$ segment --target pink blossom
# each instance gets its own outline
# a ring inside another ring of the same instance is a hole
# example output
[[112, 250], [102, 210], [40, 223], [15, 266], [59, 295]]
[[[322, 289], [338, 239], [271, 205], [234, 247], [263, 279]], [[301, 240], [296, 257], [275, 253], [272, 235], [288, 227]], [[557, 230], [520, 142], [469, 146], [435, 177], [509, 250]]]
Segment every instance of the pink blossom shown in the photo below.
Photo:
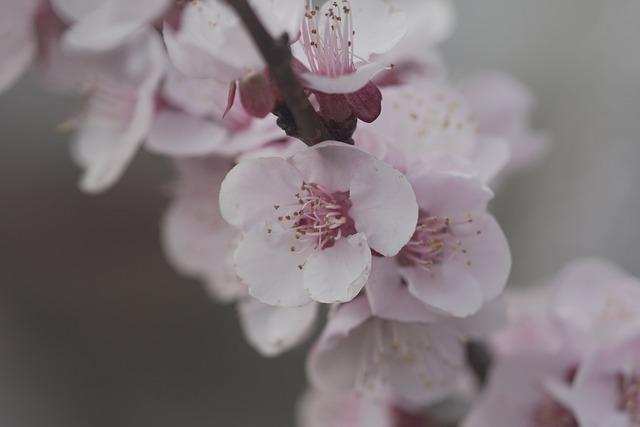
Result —
[[482, 136], [501, 138], [508, 142], [511, 148], [511, 158], [504, 173], [512, 173], [530, 166], [539, 161], [548, 150], [548, 138], [545, 134], [531, 130], [531, 115], [534, 104], [533, 97], [527, 88], [508, 74], [494, 72], [481, 74], [462, 83], [462, 92], [466, 97], [477, 115], [478, 130]]
[[383, 114], [372, 124], [362, 126], [364, 132], [359, 139], [356, 134], [356, 144], [367, 149], [372, 145], [385, 146], [384, 159], [409, 175], [425, 169], [425, 162], [432, 164], [436, 162], [442, 170], [442, 159], [437, 158], [444, 155], [449, 156], [448, 163], [454, 162], [456, 170], [462, 168], [488, 182], [499, 173], [509, 160], [509, 145], [501, 139], [477, 135], [477, 118], [462, 95], [446, 84], [428, 81], [423, 81], [399, 86], [383, 88]]
[[327, 303], [350, 300], [358, 294], [367, 280], [371, 264], [371, 249], [385, 256], [395, 255], [409, 239], [415, 227], [417, 212], [415, 197], [408, 182], [402, 174], [361, 150], [343, 143], [325, 142], [293, 155], [289, 160], [277, 158], [250, 159], [242, 162], [229, 172], [222, 185], [220, 196], [221, 213], [224, 219], [244, 233], [235, 255], [236, 272], [248, 286], [251, 294], [265, 303], [284, 306], [300, 306], [312, 300]]
[[464, 363], [464, 341], [476, 333], [475, 319], [466, 322], [452, 321], [442, 316], [432, 323], [402, 322], [375, 317], [365, 296], [361, 296], [351, 302], [337, 306], [330, 314], [326, 328], [312, 349], [307, 362], [307, 372], [312, 385], [321, 391], [334, 393], [356, 391], [372, 398], [391, 397], [407, 404], [414, 405], [432, 403], [443, 398], [456, 391], [462, 390], [467, 379], [467, 373]]
[[397, 258], [401, 274], [408, 284], [407, 289], [410, 294], [434, 309], [456, 316], [464, 317], [478, 312], [484, 304], [497, 298], [503, 291], [510, 271], [511, 263], [510, 251], [505, 236], [496, 221], [487, 211], [487, 204], [494, 194], [479, 181], [467, 175], [448, 172], [429, 171], [419, 176], [410, 178], [420, 210], [416, 230], [408, 243], [400, 252]]
[[20, 1], [2, 0], [0, 7], [2, 11], [0, 18], [1, 35], [0, 40], [0, 93], [9, 88], [24, 72], [31, 64], [37, 52], [37, 36], [34, 30], [36, 12], [41, 2], [37, 0], [24, 0]]
[[[372, 301], [374, 312], [378, 315], [386, 314], [398, 320], [430, 320], [418, 317], [409, 319], [416, 312], [423, 316], [427, 313], [445, 314], [458, 317], [464, 317], [475, 314], [486, 304], [496, 299], [503, 291], [509, 274], [511, 263], [510, 251], [505, 236], [496, 221], [487, 211], [487, 204], [494, 194], [478, 180], [469, 175], [432, 169], [423, 171], [421, 175], [409, 177], [418, 202], [419, 214], [416, 228], [411, 238], [391, 263], [386, 261], [387, 276], [395, 282], [403, 281], [403, 286], [397, 286], [398, 298], [405, 302], [389, 309], [378, 307], [377, 302], [389, 302], [388, 285], [374, 282], [367, 285], [368, 295]], [[408, 310], [409, 305], [416, 310]]]
[[300, 307], [288, 308], [268, 306], [247, 295], [246, 287], [236, 276], [232, 259], [233, 251], [240, 238], [239, 232], [227, 224], [220, 216], [218, 202], [218, 190], [224, 176], [231, 166], [230, 161], [222, 158], [209, 157], [178, 161], [178, 179], [174, 187], [173, 198], [162, 224], [162, 240], [166, 256], [173, 267], [182, 274], [201, 280], [210, 296], [217, 301], [228, 303], [236, 303], [242, 331], [250, 344], [264, 356], [275, 356], [299, 344], [307, 338], [315, 323], [318, 307], [313, 303]]

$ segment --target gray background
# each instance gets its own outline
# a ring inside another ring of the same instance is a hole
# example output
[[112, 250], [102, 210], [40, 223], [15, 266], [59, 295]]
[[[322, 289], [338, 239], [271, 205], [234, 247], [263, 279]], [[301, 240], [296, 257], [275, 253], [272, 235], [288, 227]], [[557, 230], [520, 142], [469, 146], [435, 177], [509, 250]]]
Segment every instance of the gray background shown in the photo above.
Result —
[[[0, 99], [0, 425], [63, 427], [88, 426], [292, 426], [293, 401], [304, 386], [302, 349], [278, 360], [263, 360], [242, 341], [233, 309], [211, 304], [197, 284], [179, 277], [164, 263], [158, 242], [158, 220], [167, 201], [162, 191], [169, 175], [164, 160], [140, 154], [120, 184], [104, 196], [88, 197], [76, 191], [77, 171], [68, 157], [65, 134], [56, 133], [55, 126], [77, 109], [76, 103], [42, 93], [29, 78]], [[548, 159], [538, 167], [507, 182], [494, 206], [510, 238], [514, 256], [513, 283], [525, 283], [551, 274], [569, 260], [580, 255], [604, 255], [640, 275], [640, 185], [640, 59], [638, 55], [640, 3], [636, 0], [459, 0], [459, 29], [443, 49], [452, 75], [461, 78], [479, 70], [506, 69], [528, 84], [539, 98], [535, 124], [550, 131], [555, 143]]]

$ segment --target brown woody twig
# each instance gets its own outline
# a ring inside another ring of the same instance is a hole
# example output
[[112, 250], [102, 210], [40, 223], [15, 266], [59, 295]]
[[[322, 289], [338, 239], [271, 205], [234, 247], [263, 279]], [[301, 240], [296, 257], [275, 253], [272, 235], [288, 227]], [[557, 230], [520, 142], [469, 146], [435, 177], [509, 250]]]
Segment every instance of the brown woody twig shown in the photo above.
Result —
[[284, 116], [291, 119], [294, 123], [294, 129], [286, 129], [289, 134], [296, 137], [311, 146], [323, 141], [336, 139], [323, 120], [315, 110], [306, 95], [291, 66], [292, 58], [288, 37], [284, 35], [276, 40], [268, 32], [246, 0], [228, 0], [228, 4], [235, 10], [249, 32], [269, 68], [271, 76], [277, 85], [286, 105], [277, 109], [280, 117]]

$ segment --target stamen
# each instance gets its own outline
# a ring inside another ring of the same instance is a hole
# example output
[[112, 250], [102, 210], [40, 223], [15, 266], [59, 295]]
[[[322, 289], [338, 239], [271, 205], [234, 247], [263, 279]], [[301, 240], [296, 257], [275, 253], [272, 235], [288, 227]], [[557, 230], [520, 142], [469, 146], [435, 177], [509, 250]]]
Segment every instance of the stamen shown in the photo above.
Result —
[[[341, 192], [331, 193], [323, 187], [315, 183], [304, 183], [300, 192], [295, 195], [297, 202], [290, 205], [294, 210], [286, 214], [277, 217], [278, 221], [295, 232], [295, 239], [310, 243], [314, 249], [323, 249], [333, 246], [340, 238], [355, 234], [355, 227], [353, 221], [347, 214], [351, 206], [348, 192]], [[300, 251], [297, 247], [291, 246], [291, 252]], [[279, 209], [284, 206], [274, 204], [274, 209]]]
[[[309, 62], [310, 68], [313, 73], [333, 77], [352, 73], [355, 71], [353, 46], [354, 31], [351, 16], [351, 10], [348, 0], [340, 0], [340, 2], [334, 1], [322, 17], [317, 13], [318, 7], [313, 8], [308, 0], [302, 26], [302, 45]], [[324, 18], [324, 27], [320, 32], [319, 19]]]
[[[436, 265], [440, 264], [454, 255], [465, 256], [469, 253], [459, 238], [460, 229], [456, 226], [468, 225], [474, 221], [471, 214], [466, 214], [463, 219], [457, 220], [447, 217], [432, 216], [421, 211], [414, 235], [400, 253], [400, 262], [406, 264], [415, 265], [429, 271]], [[471, 266], [470, 260], [466, 259], [463, 264]]]

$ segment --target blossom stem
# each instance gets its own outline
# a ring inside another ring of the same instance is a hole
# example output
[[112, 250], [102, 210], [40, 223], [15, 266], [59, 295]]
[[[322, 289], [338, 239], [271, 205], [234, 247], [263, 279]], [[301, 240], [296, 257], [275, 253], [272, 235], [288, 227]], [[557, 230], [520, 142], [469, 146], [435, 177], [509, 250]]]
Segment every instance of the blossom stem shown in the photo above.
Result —
[[246, 0], [228, 0], [229, 4], [236, 12], [249, 32], [253, 40], [268, 66], [272, 78], [275, 82], [284, 100], [285, 105], [277, 107], [274, 113], [280, 117], [279, 123], [288, 135], [299, 139], [309, 146], [328, 140], [343, 140], [332, 133], [313, 107], [306, 95], [291, 66], [292, 58], [288, 37], [284, 35], [278, 39], [272, 38], [252, 8]]

